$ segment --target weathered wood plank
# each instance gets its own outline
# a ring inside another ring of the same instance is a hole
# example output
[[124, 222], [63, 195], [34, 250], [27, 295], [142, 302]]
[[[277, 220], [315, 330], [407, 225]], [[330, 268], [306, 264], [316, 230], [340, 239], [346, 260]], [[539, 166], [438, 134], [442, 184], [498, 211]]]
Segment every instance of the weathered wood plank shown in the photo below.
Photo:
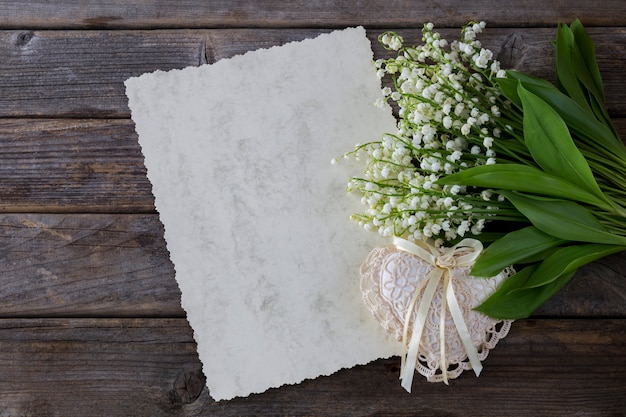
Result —
[[[81, 119], [0, 119], [0, 212], [26, 212], [154, 213], [154, 201], [143, 163], [143, 159], [132, 121], [120, 119], [90, 120]], [[618, 131], [626, 139], [626, 119], [615, 119]]]
[[[527, 320], [515, 322], [510, 334], [490, 354], [484, 363], [485, 369], [479, 379], [467, 372], [451, 382], [451, 386], [428, 383], [418, 376], [414, 382], [412, 395], [407, 393], [399, 386], [398, 375], [399, 358], [384, 359], [291, 386], [273, 389], [265, 393], [218, 403], [211, 400], [206, 389], [198, 393], [201, 374], [191, 330], [184, 319], [65, 319], [23, 320], [0, 320], [0, 411], [2, 415], [93, 416], [135, 415], [140, 416], [307, 416], [318, 415], [349, 416], [480, 416], [579, 415], [597, 416], [622, 415], [626, 409], [626, 320]], [[182, 387], [181, 375], [190, 382], [187, 397]]]
[[[20, 212], [0, 216], [0, 415], [83, 416], [145, 415], [154, 416], [268, 416], [272, 415], [403, 416], [431, 416], [624, 415], [626, 411], [626, 280], [626, 258], [620, 253], [583, 268], [569, 285], [537, 312], [536, 317], [560, 318], [516, 321], [511, 333], [488, 357], [482, 377], [478, 379], [467, 373], [447, 387], [416, 381], [413, 395], [406, 394], [397, 383], [399, 358], [392, 358], [247, 398], [215, 403], [199, 388], [202, 378], [191, 330], [179, 305], [179, 295], [143, 165], [131, 120], [110, 120], [129, 117], [122, 81], [140, 73], [212, 62], [254, 49], [282, 44], [346, 26], [365, 25], [372, 41], [383, 28], [395, 28], [408, 39], [418, 40], [421, 22], [433, 20], [441, 27], [457, 27], [471, 19], [487, 20], [490, 28], [482, 39], [506, 65], [552, 79], [552, 41], [555, 23], [582, 17], [596, 43], [612, 115], [626, 117], [626, 89], [622, 80], [626, 69], [626, 3], [621, 0], [604, 1], [601, 8], [589, 1], [549, 2], [529, 0], [499, 4], [482, 0], [469, 3], [454, 0], [377, 2], [304, 2], [199, 0], [122, 2], [118, 0], [91, 1], [21, 2], [2, 1], [0, 8], [0, 38], [0, 118], [65, 117], [77, 120], [0, 119], [0, 212]], [[626, 119], [617, 119], [618, 128], [626, 139]], [[385, 55], [374, 41], [376, 57]], [[169, 30], [99, 30], [112, 28]], [[446, 30], [444, 36], [452, 36], [458, 30]]]
[[[3, 277], [9, 280], [3, 286], [3, 316], [82, 315], [181, 315], [177, 290], [162, 239], [161, 226], [155, 216], [68, 216], [40, 215], [33, 219], [27, 215], [4, 215], [3, 220], [3, 235], [11, 245], [5, 247]], [[125, 120], [0, 120], [0, 127], [0, 191], [0, 206], [2, 210], [121, 212], [152, 210], [152, 198], [131, 121]], [[536, 314], [544, 316], [623, 316], [626, 297], [624, 258], [619, 254], [581, 270], [571, 284]], [[72, 233], [90, 237], [89, 246], [72, 242]], [[125, 246], [114, 249], [112, 242], [131, 242], [132, 250]], [[13, 248], [16, 242], [27, 242], [16, 254]], [[623, 132], [626, 125], [621, 118], [617, 126]], [[108, 233], [116, 235], [119, 240], [109, 241]], [[82, 272], [73, 259], [81, 259]], [[85, 270], [94, 275], [84, 277]], [[62, 282], [49, 282], [53, 278]], [[21, 260], [16, 265], [15, 256]]]
[[[180, 306], [180, 295], [163, 236], [163, 229], [157, 215], [0, 214], [0, 317], [183, 317], [184, 313]], [[560, 293], [537, 312], [537, 316], [594, 317], [626, 317], [626, 279], [626, 256], [617, 254], [583, 268]]]
[[154, 202], [133, 123], [129, 120], [78, 120], [0, 119], [0, 211], [25, 212], [108, 212], [112, 213], [135, 212], [154, 212]]
[[[626, 379], [619, 371], [625, 369], [626, 363], [622, 357], [625, 340], [625, 323], [602, 321], [517, 321], [509, 337], [502, 341], [484, 362], [485, 368], [479, 379], [467, 373], [448, 386], [428, 383], [421, 379], [414, 381], [411, 395], [400, 389], [398, 378], [398, 358], [377, 361], [370, 365], [342, 371], [330, 377], [307, 382], [292, 388], [283, 388], [244, 400], [213, 404], [202, 409], [208, 414], [224, 416], [247, 415], [273, 415], [328, 415], [321, 410], [331, 410], [330, 414], [338, 416], [460, 416], [477, 415], [484, 416], [577, 415], [619, 415], [626, 410], [626, 401], [621, 394], [626, 386]], [[599, 345], [608, 349], [607, 355], [599, 354]], [[605, 365], [613, 370], [602, 374]]]
[[[255, 404], [255, 400], [266, 400], [256, 408], [269, 407], [276, 415], [325, 415], [320, 410], [332, 410], [332, 415], [351, 416], [462, 416], [473, 415], [488, 416], [573, 415], [583, 412], [589, 415], [618, 415], [626, 409], [626, 402], [621, 393], [626, 385], [626, 378], [618, 372], [626, 366], [622, 355], [624, 343], [624, 323], [601, 321], [586, 322], [578, 321], [525, 321], [516, 323], [512, 333], [486, 358], [484, 371], [479, 379], [467, 373], [451, 383], [451, 387], [414, 380], [413, 394], [406, 394], [399, 386], [397, 369], [398, 359], [382, 360], [370, 365], [344, 371], [325, 379], [323, 387], [315, 380], [293, 388], [293, 393], [281, 388], [243, 402], [247, 406]], [[245, 409], [233, 410], [240, 400], [224, 404], [215, 415], [254, 415]], [[600, 346], [606, 346], [610, 351], [605, 358], [597, 353]], [[295, 412], [291, 407], [299, 398], [306, 398]], [[605, 375], [601, 375], [604, 364], [615, 367]]]
[[123, 81], [132, 76], [159, 69], [163, 70], [201, 64], [204, 56], [203, 48], [204, 34], [200, 32], [184, 31], [169, 31], [164, 33], [103, 31], [93, 32], [72, 31], [48, 32], [17, 31], [13, 32], [0, 32], [0, 89], [0, 116], [17, 116], [32, 115], [36, 116], [61, 115], [72, 117], [83, 115], [90, 117], [111, 117], [128, 116], [127, 102], [124, 93]]
[[0, 317], [185, 317], [180, 305], [180, 294], [163, 237], [163, 229], [157, 215], [58, 215], [15, 214], [0, 216]]
[[0, 416], [167, 416], [182, 415], [182, 406], [173, 391], [175, 380], [186, 372], [197, 372], [200, 368], [192, 333], [185, 319], [110, 319], [96, 320], [66, 319], [62, 320], [40, 319], [0, 320]]
[[[328, 29], [241, 29], [237, 30], [89, 31], [0, 31], [0, 113], [0, 117], [129, 117], [123, 82], [126, 78], [159, 69], [166, 70], [211, 62], [262, 47], [267, 47], [318, 35]], [[485, 46], [491, 48], [507, 68], [515, 68], [553, 80], [553, 40], [556, 29], [503, 29], [491, 28], [482, 37]], [[597, 44], [597, 51], [600, 67], [604, 77], [608, 105], [613, 114], [626, 116], [626, 85], [623, 81], [626, 44], [626, 30], [622, 28], [591, 28], [590, 33]], [[376, 58], [385, 54], [376, 41], [376, 37], [382, 30], [369, 30]], [[412, 43], [418, 42], [421, 36], [419, 30], [409, 29], [400, 32]], [[441, 31], [448, 38], [458, 37], [458, 29]]]
[[462, 24], [470, 20], [486, 20], [498, 26], [554, 25], [558, 22], [581, 18], [589, 25], [622, 25], [626, 23], [626, 5], [620, 0], [605, 0], [599, 8], [596, 3], [580, 0], [572, 0], [565, 2], [548, 2], [537, 0], [497, 3], [487, 0], [476, 0], [472, 2], [461, 2], [453, 0], [393, 1], [382, 2], [373, 0], [366, 0], [357, 2], [328, 0], [312, 2], [301, 0], [287, 2], [274, 0], [251, 1], [241, 0], [232, 1], [226, 0], [140, 1], [130, 3], [118, 0], [80, 2], [65, 0], [53, 2], [35, 2], [5, 1], [0, 4], [0, 27], [5, 28], [148, 28], [265, 27], [330, 27], [354, 25], [413, 27], [417, 22], [432, 21], [451, 26]]

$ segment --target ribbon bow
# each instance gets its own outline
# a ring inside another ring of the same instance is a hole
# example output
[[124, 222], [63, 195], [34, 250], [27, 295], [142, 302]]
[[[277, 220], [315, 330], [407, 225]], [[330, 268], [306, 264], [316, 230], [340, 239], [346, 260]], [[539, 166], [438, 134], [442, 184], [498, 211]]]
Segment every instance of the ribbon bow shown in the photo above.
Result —
[[[443, 280], [443, 291], [440, 318], [440, 342], [441, 368], [443, 380], [448, 385], [445, 345], [445, 326], [447, 305], [474, 372], [478, 377], [482, 369], [477, 350], [473, 343], [455, 294], [454, 289], [450, 282], [454, 268], [459, 267], [471, 267], [480, 254], [483, 248], [481, 242], [475, 239], [466, 238], [453, 247], [440, 249], [422, 241], [414, 243], [394, 236], [394, 244], [397, 249], [413, 254], [434, 267], [416, 289], [411, 300], [405, 317], [402, 341], [404, 350], [401, 365], [401, 386], [410, 392], [417, 359], [419, 346], [427, 316], [433, 298], [439, 283]], [[410, 319], [414, 310], [418, 313], [412, 327], [412, 335], [407, 346], [407, 339]], [[422, 299], [416, 309], [416, 303], [421, 290], [426, 286]]]

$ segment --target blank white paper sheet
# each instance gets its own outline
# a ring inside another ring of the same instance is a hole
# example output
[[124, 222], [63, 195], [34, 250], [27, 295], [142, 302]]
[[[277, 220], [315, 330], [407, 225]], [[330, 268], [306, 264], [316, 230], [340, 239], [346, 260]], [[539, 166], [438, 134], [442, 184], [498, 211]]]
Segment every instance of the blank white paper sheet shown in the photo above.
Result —
[[349, 219], [350, 214], [361, 209], [358, 197], [345, 193], [348, 176], [357, 173], [347, 160], [332, 166], [330, 160], [354, 148], [355, 144], [380, 139], [382, 134], [397, 129], [390, 109], [373, 106], [381, 95], [370, 43], [363, 28], [350, 28], [299, 42], [248, 53], [208, 65], [142, 75], [126, 81], [126, 92], [166, 239], [182, 296], [182, 304], [194, 334], [210, 394], [216, 400], [229, 399], [308, 379], [400, 353], [400, 344], [389, 338], [365, 309], [359, 288], [359, 267], [371, 249], [382, 244], [375, 233], [366, 232]]

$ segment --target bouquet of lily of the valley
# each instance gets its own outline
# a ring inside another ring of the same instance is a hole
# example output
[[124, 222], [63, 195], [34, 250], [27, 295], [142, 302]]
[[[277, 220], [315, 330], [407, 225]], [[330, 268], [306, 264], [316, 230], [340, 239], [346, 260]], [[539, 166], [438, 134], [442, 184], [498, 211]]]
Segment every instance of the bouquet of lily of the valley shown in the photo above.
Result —
[[486, 24], [473, 22], [463, 27], [460, 40], [448, 43], [427, 23], [423, 30], [423, 46], [406, 46], [396, 33], [385, 33], [378, 38], [387, 49], [398, 51], [397, 57], [375, 61], [379, 76], [392, 82], [384, 90], [379, 105], [392, 104], [398, 111], [397, 131], [386, 134], [380, 141], [359, 145], [349, 155], [365, 161], [364, 173], [350, 179], [348, 190], [358, 192], [367, 208], [352, 217], [367, 229], [393, 238], [393, 246], [374, 250], [361, 269], [365, 302], [382, 325], [402, 340], [407, 352], [403, 359], [402, 384], [409, 390], [414, 368], [431, 380], [446, 380], [471, 367], [478, 375], [482, 358], [508, 330], [512, 319], [526, 317], [564, 286], [580, 266], [626, 248], [626, 148], [614, 128], [605, 107], [604, 92], [592, 41], [578, 20], [558, 27], [556, 39], [556, 64], [557, 86], [526, 74], [501, 68], [491, 52], [476, 39]]

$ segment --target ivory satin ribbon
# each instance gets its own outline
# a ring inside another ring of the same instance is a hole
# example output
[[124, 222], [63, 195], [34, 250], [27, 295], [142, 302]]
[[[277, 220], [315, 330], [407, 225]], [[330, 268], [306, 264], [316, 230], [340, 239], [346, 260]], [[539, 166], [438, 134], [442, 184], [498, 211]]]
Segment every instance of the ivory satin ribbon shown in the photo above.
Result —
[[[483, 248], [482, 243], [475, 239], [466, 238], [453, 247], [441, 249], [435, 247], [426, 242], [420, 241], [414, 243], [398, 237], [394, 237], [394, 244], [397, 249], [413, 254], [434, 267], [417, 287], [409, 304], [405, 318], [402, 341], [404, 350], [402, 358], [400, 378], [402, 387], [410, 393], [420, 342], [431, 303], [439, 283], [443, 281], [443, 292], [439, 326], [440, 330], [440, 341], [441, 369], [444, 382], [448, 385], [445, 343], [445, 335], [446, 309], [449, 308], [453, 320], [474, 372], [478, 377], [482, 369], [477, 350], [473, 343], [451, 283], [454, 268], [461, 267], [471, 267], [480, 254]], [[414, 310], [417, 314], [412, 327], [412, 334], [407, 346], [409, 322]], [[425, 286], [424, 295], [416, 308], [418, 296]]]

